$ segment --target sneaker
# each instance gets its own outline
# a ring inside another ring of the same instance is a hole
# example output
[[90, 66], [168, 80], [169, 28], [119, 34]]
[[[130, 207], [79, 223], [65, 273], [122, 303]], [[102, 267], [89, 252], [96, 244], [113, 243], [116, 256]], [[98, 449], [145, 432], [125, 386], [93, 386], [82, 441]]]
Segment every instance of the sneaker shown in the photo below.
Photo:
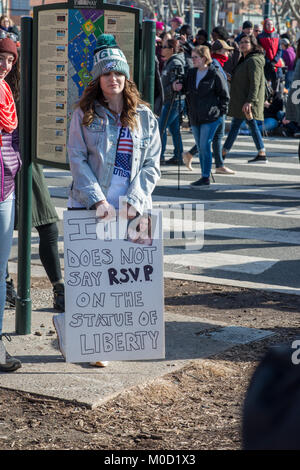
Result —
[[235, 174], [235, 171], [232, 170], [224, 166], [225, 167], [217, 167], [215, 173], [218, 174]]
[[268, 161], [266, 155], [257, 155], [255, 158], [248, 160], [248, 163], [267, 163]]
[[65, 303], [64, 288], [64, 284], [62, 283], [58, 283], [54, 285], [53, 290], [53, 308], [58, 311], [61, 312], [65, 312]]
[[295, 132], [293, 136], [295, 138], [300, 138], [300, 132]]
[[53, 316], [52, 321], [57, 334], [59, 348], [64, 358], [66, 358], [65, 351], [65, 315], [66, 314], [62, 313], [61, 314]]
[[[21, 361], [13, 357], [7, 352], [2, 340], [2, 336], [0, 336], [0, 371], [7, 372], [12, 372], [22, 367]], [[5, 335], [8, 340], [11, 341], [10, 337], [6, 335]]]
[[92, 366], [99, 367], [104, 368], [102, 367], [107, 367], [107, 366], [109, 363], [109, 361], [97, 361], [95, 362], [91, 362], [90, 365]]
[[10, 307], [15, 307], [16, 305], [16, 301], [17, 295], [12, 278], [11, 280], [6, 280], [6, 302], [9, 306]]
[[210, 183], [209, 178], [205, 178], [203, 177], [198, 180], [194, 182], [190, 183], [190, 185], [194, 187], [198, 187], [210, 185]]
[[193, 155], [189, 152], [183, 152], [182, 156], [183, 160], [184, 163], [187, 168], [191, 171], [193, 171], [192, 164]]

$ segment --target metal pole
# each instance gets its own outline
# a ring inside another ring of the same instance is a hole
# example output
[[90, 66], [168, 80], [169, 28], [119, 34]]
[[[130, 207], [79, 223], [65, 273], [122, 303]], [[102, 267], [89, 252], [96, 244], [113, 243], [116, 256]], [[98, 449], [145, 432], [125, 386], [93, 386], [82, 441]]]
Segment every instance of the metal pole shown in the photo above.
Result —
[[189, 22], [192, 30], [192, 34], [194, 37], [195, 31], [195, 26], [194, 9], [194, 0], [190, 0], [190, 22]]
[[149, 103], [154, 110], [154, 97], [155, 75], [155, 48], [156, 26], [156, 22], [152, 20], [145, 20], [143, 23], [143, 45], [142, 50], [143, 64], [142, 71], [143, 77], [142, 81], [143, 85], [142, 87], [143, 99]]
[[265, 4], [264, 5], [264, 19], [271, 17], [272, 13], [272, 7], [271, 0], [266, 0]]
[[205, 24], [205, 28], [208, 35], [208, 40], [210, 40], [211, 31], [211, 27], [212, 9], [212, 0], [206, 0], [206, 11]]
[[32, 99], [31, 91], [32, 89], [32, 17], [21, 17], [21, 24], [22, 43], [21, 60], [20, 104], [20, 121], [19, 125], [20, 141], [20, 151], [23, 164], [20, 177], [19, 204], [20, 211], [18, 225], [18, 284], [16, 304], [16, 318], [15, 323], [16, 329], [16, 333], [21, 335], [30, 334], [31, 330], [31, 300], [30, 293], [31, 235], [32, 213], [32, 176], [31, 153], [31, 135]]

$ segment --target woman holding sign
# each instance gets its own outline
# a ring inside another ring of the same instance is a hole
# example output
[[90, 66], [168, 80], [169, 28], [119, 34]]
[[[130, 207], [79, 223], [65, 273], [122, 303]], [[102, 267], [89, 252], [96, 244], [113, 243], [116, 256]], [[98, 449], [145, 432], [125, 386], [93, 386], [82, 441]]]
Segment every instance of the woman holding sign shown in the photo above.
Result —
[[[157, 120], [145, 102], [141, 99], [135, 83], [130, 80], [129, 67], [125, 56], [118, 46], [113, 35], [102, 34], [98, 39], [94, 54], [93, 79], [85, 90], [73, 114], [70, 126], [68, 148], [70, 167], [73, 179], [68, 204], [68, 209], [95, 209], [97, 218], [112, 218], [118, 210], [129, 219], [134, 218], [152, 207], [151, 195], [160, 176], [159, 162], [161, 149], [160, 135]], [[62, 317], [59, 315], [53, 319], [59, 337], [59, 322]], [[104, 362], [99, 361], [97, 365], [103, 366]], [[62, 338], [58, 337], [62, 346]]]

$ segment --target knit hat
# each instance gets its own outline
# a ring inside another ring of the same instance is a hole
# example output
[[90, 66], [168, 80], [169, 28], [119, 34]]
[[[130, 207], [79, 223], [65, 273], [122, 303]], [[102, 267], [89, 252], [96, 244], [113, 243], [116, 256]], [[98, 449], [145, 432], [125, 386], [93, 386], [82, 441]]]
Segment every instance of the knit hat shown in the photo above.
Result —
[[97, 42], [96, 47], [94, 51], [94, 63], [92, 71], [92, 75], [94, 80], [103, 74], [108, 73], [112, 71], [119, 72], [125, 75], [127, 79], [130, 79], [130, 73], [128, 64], [125, 56], [117, 44], [115, 39], [113, 35], [107, 34], [103, 34], [99, 36]]
[[14, 60], [13, 64], [16, 63], [16, 62], [18, 58], [18, 54], [16, 44], [15, 42], [8, 38], [3, 38], [5, 39], [0, 39], [0, 53], [9, 53], [13, 55], [14, 56]]
[[219, 40], [214, 41], [211, 47], [211, 50], [213, 51], [222, 50], [220, 49], [230, 50], [234, 50], [234, 48], [228, 45], [225, 41], [221, 40], [217, 39]]
[[175, 22], [179, 25], [182, 25], [183, 23], [183, 22], [182, 18], [181, 18], [177, 16], [177, 17], [172, 18], [170, 21], [170, 23]]
[[163, 31], [164, 29], [164, 23], [162, 22], [158, 22], [157, 20], [156, 25], [156, 30], [159, 31]]
[[281, 43], [286, 45], [287, 46], [291, 45], [290, 44], [290, 41], [286, 38], [282, 38], [281, 41]]
[[242, 26], [242, 29], [249, 28], [253, 28], [253, 26], [252, 22], [251, 22], [247, 20], [247, 21], [244, 22]]

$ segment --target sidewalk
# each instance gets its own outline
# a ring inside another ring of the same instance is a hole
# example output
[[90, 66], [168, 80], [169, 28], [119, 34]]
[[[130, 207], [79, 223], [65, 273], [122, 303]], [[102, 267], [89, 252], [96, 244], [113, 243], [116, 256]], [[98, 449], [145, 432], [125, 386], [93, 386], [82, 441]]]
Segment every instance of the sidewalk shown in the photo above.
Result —
[[[76, 402], [93, 408], [112, 398], [126, 389], [139, 385], [148, 383], [168, 373], [179, 369], [193, 361], [197, 361], [227, 350], [235, 346], [244, 344], [259, 340], [273, 334], [272, 331], [232, 326], [193, 316], [192, 310], [190, 316], [169, 313], [165, 313], [165, 334], [166, 354], [165, 359], [159, 360], [137, 361], [120, 361], [110, 362], [107, 368], [98, 368], [92, 367], [88, 364], [76, 364], [66, 363], [58, 348], [56, 333], [52, 323], [52, 316], [57, 313], [52, 309], [52, 294], [51, 289], [35, 289], [31, 291], [32, 304], [31, 335], [15, 335], [15, 309], [7, 309], [5, 314], [3, 331], [12, 335], [12, 342], [7, 344], [9, 353], [19, 358], [23, 367], [14, 373], [1, 373], [1, 387]], [[42, 267], [32, 268], [32, 277], [44, 277], [42, 273]]]

